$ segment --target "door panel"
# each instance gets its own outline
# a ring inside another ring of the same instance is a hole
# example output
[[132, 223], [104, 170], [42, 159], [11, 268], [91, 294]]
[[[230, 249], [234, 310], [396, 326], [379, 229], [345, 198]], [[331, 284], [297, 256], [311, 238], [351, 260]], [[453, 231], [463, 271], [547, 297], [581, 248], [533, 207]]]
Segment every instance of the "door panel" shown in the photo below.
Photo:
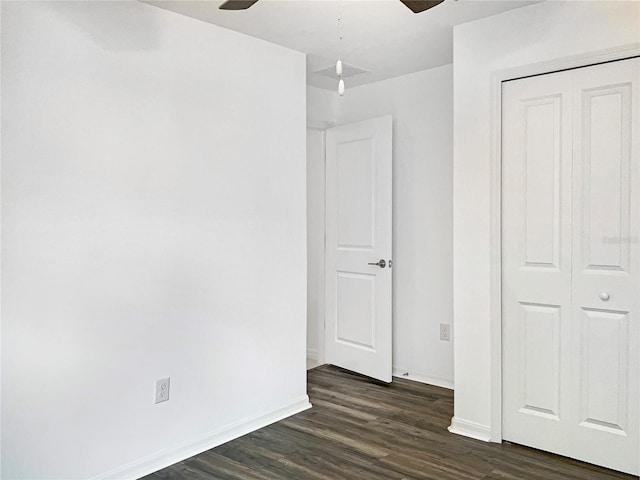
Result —
[[560, 381], [560, 307], [553, 305], [530, 304], [522, 303], [522, 348], [520, 362], [521, 370], [519, 374], [522, 383], [520, 387], [521, 397], [520, 401], [521, 407], [519, 412], [544, 417], [557, 421], [559, 417]]
[[376, 275], [363, 274], [337, 271], [336, 288], [337, 303], [336, 322], [336, 341], [349, 346], [375, 351], [375, 307], [376, 291], [375, 287]]
[[580, 426], [602, 430], [615, 434], [626, 435], [628, 410], [629, 379], [628, 358], [629, 338], [629, 312], [620, 312], [583, 308], [582, 329], [581, 333], [583, 351], [585, 355], [581, 362], [580, 421]]
[[507, 82], [503, 86], [503, 438], [636, 475], [640, 472], [639, 364], [640, 258], [640, 163], [638, 154], [640, 59], [633, 59]]
[[348, 248], [369, 249], [375, 248], [375, 159], [373, 155], [373, 141], [371, 138], [338, 144], [337, 163], [338, 199], [337, 207], [338, 223], [338, 246], [342, 249]]
[[577, 120], [581, 122], [581, 129], [576, 130], [583, 138], [575, 140], [580, 141], [581, 153], [578, 161], [582, 170], [581, 181], [581, 206], [583, 213], [582, 223], [583, 227], [582, 250], [584, 267], [591, 270], [609, 270], [628, 271], [629, 263], [629, 244], [614, 240], [623, 237], [630, 237], [630, 185], [629, 164], [631, 89], [631, 83], [621, 85], [607, 85], [592, 89], [584, 87], [581, 91], [580, 106], [577, 110]]
[[[392, 253], [391, 222], [391, 153], [392, 118], [388, 116], [326, 130], [326, 141], [326, 321], [325, 334], [326, 362], [387, 382], [391, 382], [392, 360], [392, 271], [388, 265]], [[385, 268], [369, 264], [385, 260]]]
[[524, 224], [524, 265], [532, 267], [544, 267], [559, 268], [560, 227], [560, 163], [561, 157], [560, 138], [558, 134], [560, 116], [562, 112], [561, 96], [554, 95], [549, 97], [537, 98], [523, 102], [523, 126], [526, 131], [526, 141], [523, 158]]

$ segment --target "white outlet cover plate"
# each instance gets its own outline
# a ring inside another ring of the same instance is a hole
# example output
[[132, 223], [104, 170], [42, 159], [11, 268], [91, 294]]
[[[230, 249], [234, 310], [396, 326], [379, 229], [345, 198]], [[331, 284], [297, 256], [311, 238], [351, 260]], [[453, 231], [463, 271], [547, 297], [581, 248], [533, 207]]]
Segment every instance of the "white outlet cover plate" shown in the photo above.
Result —
[[440, 339], [446, 341], [450, 341], [450, 336], [451, 338], [450, 331], [450, 325], [448, 324], [440, 324]]
[[155, 404], [160, 403], [169, 400], [170, 383], [170, 379], [168, 376], [167, 378], [156, 380], [155, 399]]

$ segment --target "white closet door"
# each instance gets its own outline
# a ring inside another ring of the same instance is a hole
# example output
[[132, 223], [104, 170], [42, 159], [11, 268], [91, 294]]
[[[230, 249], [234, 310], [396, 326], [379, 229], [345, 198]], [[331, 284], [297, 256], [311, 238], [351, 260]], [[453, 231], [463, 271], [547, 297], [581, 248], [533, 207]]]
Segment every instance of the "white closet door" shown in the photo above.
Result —
[[563, 444], [564, 421], [571, 408], [562, 390], [570, 384], [569, 371], [566, 366], [571, 364], [570, 351], [565, 346], [570, 343], [571, 291], [571, 208], [570, 198], [572, 150], [571, 127], [571, 73], [563, 72], [540, 77], [533, 77], [505, 84], [503, 92], [503, 409], [503, 438], [513, 441], [557, 452]]
[[638, 156], [640, 60], [634, 59], [508, 82], [503, 92], [503, 438], [636, 475], [640, 471], [638, 369], [640, 291], [639, 194], [640, 161]]
[[573, 137], [574, 153], [572, 267], [573, 276], [572, 333], [571, 349], [577, 353], [571, 371], [578, 439], [581, 443], [592, 447], [587, 460], [634, 474], [640, 474], [639, 415], [640, 398], [638, 394], [639, 376], [640, 264], [639, 195], [640, 160], [638, 145], [640, 126], [640, 58], [575, 70], [573, 85]]

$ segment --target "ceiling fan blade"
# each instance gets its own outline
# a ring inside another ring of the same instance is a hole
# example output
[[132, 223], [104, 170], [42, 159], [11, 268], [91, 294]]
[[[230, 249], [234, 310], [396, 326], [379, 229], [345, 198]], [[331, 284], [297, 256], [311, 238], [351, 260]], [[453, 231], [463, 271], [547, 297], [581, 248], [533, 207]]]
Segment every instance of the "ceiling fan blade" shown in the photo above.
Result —
[[436, 6], [445, 0], [400, 0], [401, 2], [415, 13], [419, 13], [429, 9]]
[[259, 0], [228, 0], [220, 5], [218, 9], [227, 10], [243, 10], [247, 9], [256, 3]]

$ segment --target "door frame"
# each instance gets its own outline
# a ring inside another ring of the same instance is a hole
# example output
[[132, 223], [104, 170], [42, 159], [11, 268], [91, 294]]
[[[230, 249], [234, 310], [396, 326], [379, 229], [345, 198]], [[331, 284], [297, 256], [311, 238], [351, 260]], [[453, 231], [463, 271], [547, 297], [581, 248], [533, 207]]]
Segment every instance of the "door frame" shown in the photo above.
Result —
[[490, 145], [491, 149], [490, 196], [490, 332], [491, 354], [490, 363], [491, 381], [491, 427], [489, 441], [502, 443], [502, 235], [502, 83], [506, 81], [550, 73], [636, 57], [640, 56], [640, 42], [548, 61], [491, 72], [491, 134]]
[[317, 252], [321, 258], [318, 259], [318, 263], [322, 265], [321, 271], [319, 272], [318, 287], [316, 294], [318, 299], [317, 318], [317, 335], [316, 340], [317, 344], [317, 348], [316, 352], [310, 352], [307, 345], [307, 359], [312, 354], [314, 360], [320, 365], [325, 364], [325, 298], [324, 300], [326, 281], [325, 282], [326, 248], [326, 130], [337, 125], [331, 123], [321, 126], [316, 126], [308, 125], [306, 130], [312, 130], [320, 133], [322, 137], [322, 150], [321, 154], [323, 175], [321, 185], [322, 199], [321, 198], [322, 212], [321, 226], [322, 230], [322, 248], [321, 252]]

